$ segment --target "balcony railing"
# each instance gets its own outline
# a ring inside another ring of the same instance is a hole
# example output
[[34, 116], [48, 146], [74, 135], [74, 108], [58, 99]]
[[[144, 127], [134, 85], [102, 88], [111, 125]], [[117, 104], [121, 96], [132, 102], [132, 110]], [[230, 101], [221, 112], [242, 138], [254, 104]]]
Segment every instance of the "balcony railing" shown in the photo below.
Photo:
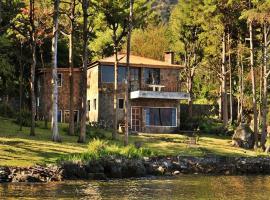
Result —
[[181, 91], [179, 86], [173, 86], [157, 85], [150, 84], [148, 85], [143, 85], [139, 88], [140, 87], [131, 87], [131, 91], [135, 91], [139, 90], [146, 91], [151, 91], [166, 92], [179, 92]]

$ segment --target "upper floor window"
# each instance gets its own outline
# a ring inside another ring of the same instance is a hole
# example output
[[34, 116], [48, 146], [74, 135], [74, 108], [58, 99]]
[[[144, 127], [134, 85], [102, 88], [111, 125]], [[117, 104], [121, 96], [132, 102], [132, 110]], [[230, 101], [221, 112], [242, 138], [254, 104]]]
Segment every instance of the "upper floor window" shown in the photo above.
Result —
[[138, 81], [139, 79], [139, 69], [137, 68], [130, 68], [130, 80], [133, 81]]
[[114, 67], [112, 66], [101, 66], [101, 81], [104, 83], [113, 83], [114, 81]]
[[58, 73], [57, 76], [57, 85], [58, 87], [62, 87], [63, 78], [61, 73]]
[[[113, 83], [114, 81], [114, 66], [101, 66], [101, 81], [104, 83]], [[126, 68], [122, 66], [119, 66], [118, 69], [118, 83], [120, 83], [124, 82], [126, 75]]]
[[144, 71], [144, 80], [146, 84], [160, 84], [160, 69], [156, 68], [145, 68]]

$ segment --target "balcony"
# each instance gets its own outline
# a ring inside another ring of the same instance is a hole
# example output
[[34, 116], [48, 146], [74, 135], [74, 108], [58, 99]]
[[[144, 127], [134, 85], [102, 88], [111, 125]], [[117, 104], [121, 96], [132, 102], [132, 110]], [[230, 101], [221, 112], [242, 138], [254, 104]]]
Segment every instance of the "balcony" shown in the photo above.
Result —
[[179, 92], [178, 87], [166, 87], [162, 85], [147, 85], [143, 87], [142, 87], [138, 90], [131, 91], [130, 96], [131, 99], [147, 98], [152, 99], [162, 99], [181, 100], [188, 100], [190, 97], [191, 96], [187, 93], [183, 92]]

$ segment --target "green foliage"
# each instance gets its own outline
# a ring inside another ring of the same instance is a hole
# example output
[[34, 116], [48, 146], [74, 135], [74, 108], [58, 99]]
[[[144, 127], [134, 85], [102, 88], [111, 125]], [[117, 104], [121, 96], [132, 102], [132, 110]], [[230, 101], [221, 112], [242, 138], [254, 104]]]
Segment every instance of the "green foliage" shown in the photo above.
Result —
[[135, 158], [140, 158], [148, 156], [152, 156], [155, 154], [150, 149], [142, 148], [137, 149], [134, 145], [129, 145], [125, 147], [117, 145], [106, 140], [94, 139], [88, 144], [88, 146], [87, 151], [83, 153], [79, 154], [73, 154], [68, 156], [62, 159], [66, 160], [79, 161], [77, 160], [84, 161], [95, 160], [104, 158], [109, 157], [114, 157]]
[[204, 118], [202, 118], [199, 122], [199, 128], [202, 133], [210, 134], [221, 135], [225, 135], [227, 132], [227, 128], [225, 128], [223, 124], [219, 121], [214, 119]]
[[[21, 113], [21, 120], [22, 126], [29, 127], [31, 126], [31, 112], [29, 110], [23, 109]], [[16, 113], [16, 123], [19, 124], [20, 124], [20, 113]]]
[[155, 59], [159, 60], [163, 60], [164, 58], [164, 52], [168, 50], [170, 45], [169, 40], [167, 29], [167, 26], [163, 25], [159, 26], [150, 26], [143, 30], [141, 29], [137, 29], [133, 31], [131, 41], [131, 49], [132, 53], [136, 55]]
[[8, 104], [4, 103], [0, 103], [0, 116], [5, 117], [11, 118], [14, 117], [15, 112], [13, 108]]

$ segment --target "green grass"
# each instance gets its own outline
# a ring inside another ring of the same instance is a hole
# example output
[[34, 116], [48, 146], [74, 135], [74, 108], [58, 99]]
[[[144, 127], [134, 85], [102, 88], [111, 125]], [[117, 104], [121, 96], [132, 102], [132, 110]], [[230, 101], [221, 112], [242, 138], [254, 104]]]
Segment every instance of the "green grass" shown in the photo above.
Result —
[[[87, 151], [90, 138], [87, 138], [87, 144], [77, 144], [77, 136], [67, 136], [64, 130], [68, 126], [65, 124], [59, 124], [62, 143], [55, 143], [51, 141], [51, 131], [47, 129], [42, 128], [41, 121], [36, 129], [36, 136], [29, 136], [29, 128], [23, 127], [23, 131], [19, 131], [19, 126], [13, 122], [13, 120], [0, 117], [0, 166], [27, 166], [35, 164], [54, 163], [61, 157], [76, 153], [82, 153]], [[187, 143], [187, 137], [179, 134], [140, 134], [137, 136], [130, 136], [129, 139], [130, 144], [134, 144], [134, 142], [141, 142], [143, 147], [152, 151], [159, 155], [180, 155], [199, 156], [212, 155], [210, 154], [229, 156], [250, 156], [265, 155], [264, 153], [232, 147], [231, 146], [231, 139], [228, 137], [223, 137], [211, 135], [205, 135], [201, 136], [197, 145], [189, 146]], [[119, 148], [123, 143], [123, 135], [118, 135], [118, 139], [115, 141], [110, 141], [110, 144], [116, 144]], [[111, 132], [102, 130], [93, 130], [96, 132], [101, 132], [105, 134], [107, 138], [111, 138]]]

